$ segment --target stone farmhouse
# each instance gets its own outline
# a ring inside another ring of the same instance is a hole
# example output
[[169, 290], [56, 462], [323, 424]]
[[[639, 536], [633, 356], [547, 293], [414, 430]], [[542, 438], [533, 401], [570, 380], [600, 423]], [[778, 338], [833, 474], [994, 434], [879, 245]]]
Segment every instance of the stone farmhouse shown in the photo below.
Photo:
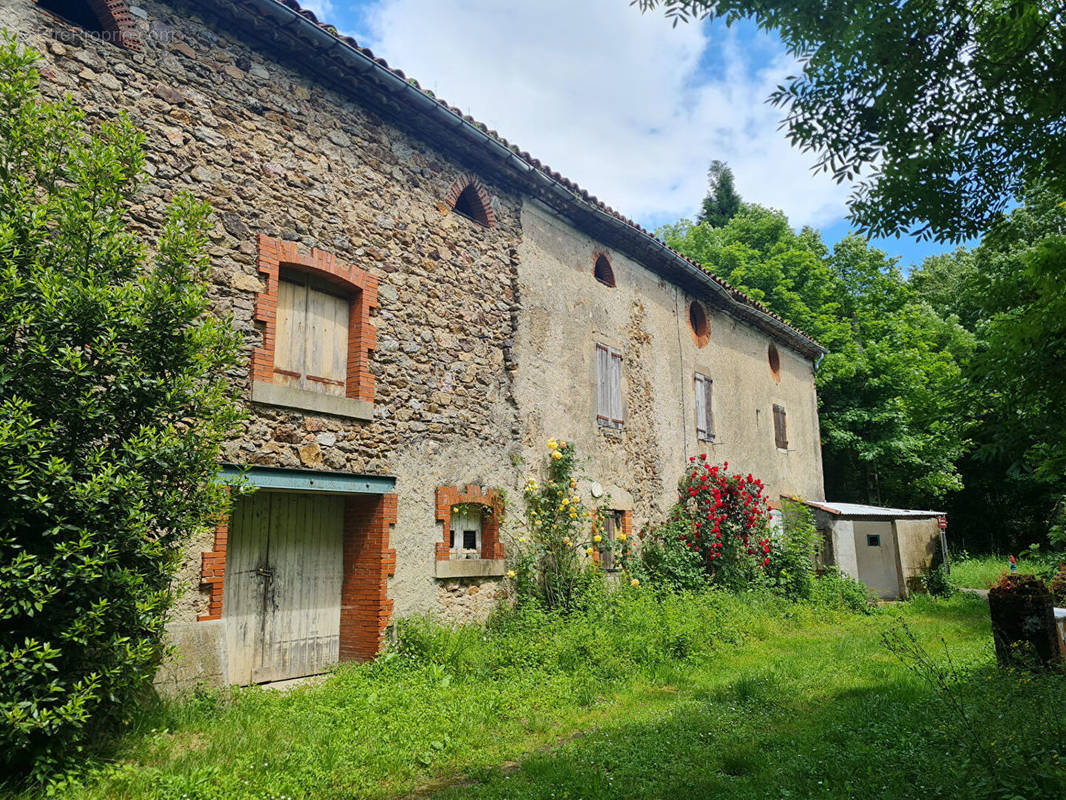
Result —
[[161, 680], [168, 685], [267, 682], [320, 672], [335, 661], [373, 658], [392, 618], [430, 611], [458, 621], [483, 616], [503, 592], [508, 523], [527, 477], [541, 470], [549, 436], [573, 441], [586, 461], [581, 493], [610, 503], [609, 536], [663, 521], [688, 458], [702, 453], [763, 478], [770, 493], [824, 500], [814, 370], [824, 350], [815, 341], [676, 252], [578, 186], [287, 0], [1, 0], [3, 26], [43, 55], [42, 90], [51, 97], [69, 93], [95, 122], [125, 110], [145, 134], [148, 178], [131, 213], [144, 235], [153, 237], [170, 196], [183, 189], [211, 202], [216, 213], [211, 249], [214, 299], [244, 335], [248, 365], [233, 375], [251, 410], [241, 436], [227, 445], [223, 473], [241, 470], [259, 490], [237, 502], [230, 519], [189, 546], [170, 629], [178, 655]]

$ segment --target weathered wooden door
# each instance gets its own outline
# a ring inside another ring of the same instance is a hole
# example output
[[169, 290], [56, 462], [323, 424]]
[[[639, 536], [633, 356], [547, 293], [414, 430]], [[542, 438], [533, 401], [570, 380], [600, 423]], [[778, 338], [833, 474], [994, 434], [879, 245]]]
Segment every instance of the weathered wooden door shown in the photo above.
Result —
[[223, 602], [223, 617], [226, 627], [229, 682], [243, 684], [288, 679], [322, 672], [338, 659], [341, 592], [344, 501], [343, 497], [271, 492], [259, 492], [236, 503], [229, 531]]

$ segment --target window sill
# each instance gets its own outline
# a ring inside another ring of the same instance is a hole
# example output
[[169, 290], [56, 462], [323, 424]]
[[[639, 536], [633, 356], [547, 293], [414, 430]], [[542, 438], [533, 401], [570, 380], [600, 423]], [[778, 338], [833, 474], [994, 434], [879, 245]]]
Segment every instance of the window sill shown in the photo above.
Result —
[[624, 427], [617, 427], [601, 423], [598, 426], [599, 432], [609, 438], [616, 439], [620, 439], [624, 438]]
[[435, 577], [439, 579], [470, 577], [499, 577], [504, 576], [506, 563], [504, 559], [453, 559], [435, 562]]
[[373, 404], [368, 401], [281, 386], [264, 382], [254, 381], [252, 385], [251, 398], [252, 402], [367, 421], [373, 420]]

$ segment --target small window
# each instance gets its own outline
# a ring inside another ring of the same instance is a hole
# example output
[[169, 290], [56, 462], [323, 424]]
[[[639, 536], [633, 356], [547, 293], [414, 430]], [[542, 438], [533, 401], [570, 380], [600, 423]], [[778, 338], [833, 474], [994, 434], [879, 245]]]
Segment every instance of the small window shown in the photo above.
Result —
[[596, 348], [597, 358], [597, 423], [603, 427], [621, 428], [623, 424], [623, 415], [621, 386], [622, 356], [618, 351], [605, 345], [597, 344]]
[[776, 382], [780, 382], [781, 378], [781, 368], [780, 355], [775, 344], [771, 342], [768, 347], [767, 356], [768, 354], [768, 362], [772, 377]]
[[611, 543], [611, 549], [606, 549], [600, 553], [600, 565], [606, 571], [615, 571], [613, 547], [619, 533], [623, 531], [623, 511], [607, 511], [604, 522], [603, 535], [605, 540]]
[[482, 519], [480, 508], [473, 508], [456, 506], [451, 509], [451, 526], [449, 534], [450, 554], [452, 559], [481, 559]]
[[776, 448], [783, 450], [788, 450], [787, 425], [787, 418], [785, 408], [775, 404], [773, 407], [774, 431]]
[[346, 390], [350, 301], [330, 285], [307, 274], [296, 271], [284, 271], [278, 283], [277, 322], [274, 364], [274, 383], [309, 391], [345, 396]]
[[72, 25], [94, 33], [103, 33], [105, 28], [100, 19], [89, 3], [84, 0], [38, 0], [38, 7], [58, 17]]
[[867, 545], [870, 547], [880, 547], [880, 535], [867, 535]]
[[710, 332], [710, 328], [706, 311], [702, 305], [696, 301], [691, 301], [689, 308], [689, 318], [690, 326], [693, 338], [697, 346], [701, 348], [705, 346], [709, 342]]
[[485, 203], [474, 184], [469, 184], [461, 192], [454, 205], [454, 211], [467, 218], [487, 227], [491, 226], [488, 210]]
[[694, 377], [695, 393], [695, 402], [698, 438], [703, 441], [714, 441], [715, 436], [712, 401], [712, 380], [707, 376], [696, 372]]
[[610, 262], [604, 254], [599, 254], [596, 259], [594, 269], [594, 276], [596, 280], [613, 289], [616, 285], [615, 279]]

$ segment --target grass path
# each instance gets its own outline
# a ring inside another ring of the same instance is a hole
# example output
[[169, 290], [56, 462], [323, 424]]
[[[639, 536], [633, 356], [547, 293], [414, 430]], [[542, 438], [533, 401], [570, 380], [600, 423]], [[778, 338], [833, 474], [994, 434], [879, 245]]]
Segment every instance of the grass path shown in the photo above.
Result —
[[[211, 798], [592, 798], [825, 797], [944, 798], [984, 797], [1018, 769], [1037, 776], [1021, 797], [1066, 797], [1066, 772], [1059, 764], [1066, 690], [1062, 677], [1002, 676], [993, 666], [986, 603], [965, 595], [948, 602], [919, 601], [890, 607], [871, 617], [779, 604], [751, 609], [731, 600], [722, 607], [744, 635], [679, 659], [614, 662], [597, 635], [564, 641], [553, 661], [482, 674], [484, 638], [430, 663], [401, 663], [398, 657], [372, 668], [343, 669], [324, 684], [283, 695], [254, 689], [201, 697], [147, 714], [97, 771], [54, 789], [61, 797], [195, 800]], [[964, 714], [989, 734], [985, 741], [971, 742], [964, 719], [880, 642], [902, 620], [942, 663], [944, 640], [958, 669], [953, 685]], [[551, 631], [534, 626], [514, 652], [547, 650]], [[639, 646], [649, 620], [620, 616], [623, 634]], [[1050, 718], [1038, 709], [1060, 709]]]

